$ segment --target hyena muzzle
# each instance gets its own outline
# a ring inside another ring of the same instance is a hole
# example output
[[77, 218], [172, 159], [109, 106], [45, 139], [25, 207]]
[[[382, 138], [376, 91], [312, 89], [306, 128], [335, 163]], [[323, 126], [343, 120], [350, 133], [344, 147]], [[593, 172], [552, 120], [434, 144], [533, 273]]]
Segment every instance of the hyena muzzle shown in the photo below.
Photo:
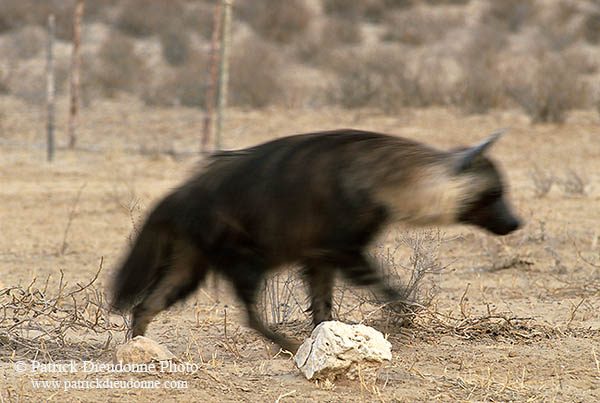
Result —
[[255, 307], [256, 295], [267, 273], [289, 264], [299, 265], [307, 279], [314, 325], [331, 318], [332, 290], [337, 272], [358, 286], [371, 286], [389, 301], [401, 304], [398, 291], [386, 285], [367, 257], [366, 251], [371, 241], [387, 225], [399, 222], [415, 226], [440, 225], [459, 223], [476, 225], [498, 235], [504, 235], [516, 230], [520, 224], [505, 200], [505, 188], [498, 169], [484, 154], [499, 134], [474, 147], [444, 152], [407, 139], [370, 132], [351, 130], [338, 130], [285, 137], [243, 150], [214, 153], [202, 170], [159, 202], [149, 215], [114, 280], [114, 307], [125, 311], [133, 306], [133, 336], [142, 335], [154, 316], [194, 291], [211, 270], [229, 279], [247, 312], [249, 326], [283, 348], [295, 352], [298, 344], [274, 332], [263, 323]]

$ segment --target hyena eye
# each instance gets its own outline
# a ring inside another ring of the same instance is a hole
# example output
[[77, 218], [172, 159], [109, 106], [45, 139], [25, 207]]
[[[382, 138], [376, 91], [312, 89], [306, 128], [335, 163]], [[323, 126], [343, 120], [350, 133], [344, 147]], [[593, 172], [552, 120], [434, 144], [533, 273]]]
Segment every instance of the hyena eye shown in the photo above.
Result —
[[493, 189], [491, 190], [483, 193], [480, 197], [478, 203], [477, 201], [477, 205], [486, 205], [490, 204], [499, 199], [503, 197], [503, 193], [501, 189]]
[[503, 193], [501, 189], [496, 189], [489, 192], [486, 198], [491, 199], [498, 199], [502, 197], [503, 195]]

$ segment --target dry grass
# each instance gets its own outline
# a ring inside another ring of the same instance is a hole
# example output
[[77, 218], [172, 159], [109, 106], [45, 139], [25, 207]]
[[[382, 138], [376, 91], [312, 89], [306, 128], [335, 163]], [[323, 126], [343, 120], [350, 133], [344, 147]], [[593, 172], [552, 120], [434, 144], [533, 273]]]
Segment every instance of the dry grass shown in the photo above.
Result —
[[[515, 238], [485, 242], [482, 232], [465, 226], [447, 228], [438, 252], [443, 273], [423, 278], [422, 297], [434, 284], [439, 290], [429, 306], [417, 312], [409, 326], [400, 327], [367, 291], [344, 285], [336, 290], [335, 315], [345, 321], [366, 323], [386, 333], [393, 346], [393, 361], [383, 370], [374, 390], [341, 383], [318, 388], [300, 377], [290, 361], [244, 325], [244, 309], [225, 291], [217, 303], [207, 286], [182, 304], [156, 317], [147, 334], [182, 358], [202, 365], [198, 374], [173, 374], [173, 379], [186, 379], [191, 386], [185, 391], [110, 390], [110, 396], [125, 401], [156, 399], [271, 401], [295, 389], [296, 393], [280, 401], [302, 396], [302, 400], [324, 402], [347, 401], [511, 401], [597, 401], [599, 337], [598, 216], [592, 202], [599, 195], [597, 186], [587, 186], [585, 197], [572, 197], [559, 187], [541, 199], [534, 196], [531, 183], [532, 154], [537, 164], [562, 176], [569, 166], [592, 185], [598, 182], [597, 148], [592, 147], [597, 120], [595, 113], [579, 113], [563, 125], [530, 126], [527, 117], [517, 111], [475, 116], [458, 115], [449, 110], [414, 110], [404, 115], [383, 115], [367, 110], [319, 108], [312, 111], [274, 108], [257, 111], [228, 109], [224, 143], [229, 149], [246, 146], [289, 133], [347, 126], [400, 134], [443, 148], [474, 143], [495, 127], [512, 127], [512, 135], [499, 142], [490, 155], [499, 162], [511, 187], [510, 198], [527, 225]], [[32, 390], [30, 379], [52, 379], [52, 374], [15, 374], [13, 360], [38, 356], [40, 361], [68, 359], [110, 361], [105, 341], [112, 335], [108, 351], [125, 336], [124, 318], [107, 316], [116, 329], [97, 334], [88, 327], [96, 322], [96, 296], [88, 287], [89, 304], [84, 291], [75, 295], [76, 304], [65, 296], [89, 283], [97, 271], [100, 256], [105, 256], [104, 267], [93, 286], [102, 291], [128, 241], [133, 219], [138, 222], [154, 201], [178, 184], [194, 166], [193, 159], [182, 159], [166, 151], [190, 152], [198, 147], [201, 121], [195, 108], [146, 108], [133, 97], [97, 103], [85, 111], [81, 132], [81, 150], [60, 150], [51, 166], [42, 162], [43, 124], [28, 105], [5, 95], [2, 100], [2, 209], [3, 235], [0, 239], [1, 288], [11, 293], [0, 295], [0, 301], [8, 310], [20, 306], [49, 309], [60, 294], [57, 311], [48, 316], [21, 315], [8, 311], [2, 325], [0, 375], [5, 377], [0, 395], [4, 400], [37, 401], [45, 400], [102, 401], [107, 399], [107, 390]], [[284, 288], [272, 297], [284, 300], [280, 317], [293, 305], [296, 309], [280, 330], [292, 337], [304, 338], [310, 331], [310, 321], [299, 308], [307, 306], [301, 298], [287, 300]], [[402, 243], [394, 259], [402, 277], [409, 281], [413, 248]], [[81, 185], [86, 182], [68, 233], [66, 253], [59, 254], [67, 221]], [[376, 252], [394, 251], [402, 239], [391, 234]], [[529, 261], [492, 271], [494, 264], [512, 256]], [[6, 331], [20, 318], [27, 319], [18, 330], [22, 337], [7, 340]], [[434, 262], [436, 241], [425, 247], [423, 257]], [[113, 375], [119, 379], [146, 379], [144, 375]], [[60, 292], [60, 268], [69, 284]], [[109, 326], [99, 318], [96, 330]], [[153, 152], [138, 153], [142, 145]], [[77, 319], [82, 327], [69, 327]], [[64, 339], [65, 347], [60, 351], [58, 343]], [[43, 281], [51, 274], [47, 289]], [[32, 278], [39, 279], [27, 290]]]

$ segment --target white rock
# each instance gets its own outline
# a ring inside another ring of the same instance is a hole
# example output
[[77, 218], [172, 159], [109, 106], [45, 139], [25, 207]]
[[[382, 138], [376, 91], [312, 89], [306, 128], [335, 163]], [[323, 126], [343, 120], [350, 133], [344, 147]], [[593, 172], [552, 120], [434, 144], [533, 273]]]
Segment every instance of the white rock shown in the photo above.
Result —
[[320, 324], [314, 329], [310, 337], [302, 343], [294, 357], [294, 362], [307, 379], [311, 380], [315, 379], [332, 381], [338, 378], [344, 378], [352, 380], [361, 379], [368, 382], [373, 382], [376, 378], [379, 370], [385, 361], [390, 361], [392, 357], [391, 352], [391, 344], [384, 338], [383, 334], [373, 328], [362, 325], [349, 325], [336, 321], [328, 321]]
[[167, 348], [148, 338], [143, 336], [137, 336], [125, 344], [124, 344], [117, 347], [114, 358], [115, 364], [121, 361], [125, 364], [130, 364], [149, 363], [153, 361], [158, 361], [175, 360], [176, 358], [174, 354], [170, 352]]

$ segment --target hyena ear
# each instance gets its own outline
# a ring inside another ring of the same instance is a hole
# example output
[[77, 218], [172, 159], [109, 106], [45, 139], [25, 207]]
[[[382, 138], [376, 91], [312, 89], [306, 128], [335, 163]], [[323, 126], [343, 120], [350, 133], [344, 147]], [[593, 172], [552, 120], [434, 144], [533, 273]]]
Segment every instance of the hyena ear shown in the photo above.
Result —
[[495, 132], [487, 139], [481, 142], [481, 143], [462, 152], [460, 157], [457, 162], [456, 169], [457, 172], [461, 172], [467, 169], [475, 159], [484, 153], [507, 129], [502, 129]]

